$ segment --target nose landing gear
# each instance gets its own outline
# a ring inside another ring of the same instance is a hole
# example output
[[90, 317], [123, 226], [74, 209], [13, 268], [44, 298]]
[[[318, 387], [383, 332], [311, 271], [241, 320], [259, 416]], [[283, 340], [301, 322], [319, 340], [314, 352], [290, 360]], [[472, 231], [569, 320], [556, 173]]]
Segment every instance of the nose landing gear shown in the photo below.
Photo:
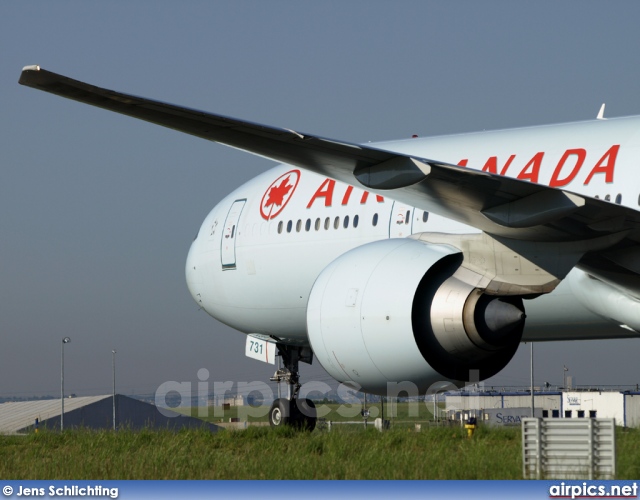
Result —
[[310, 364], [312, 360], [312, 351], [307, 347], [289, 346], [278, 344], [278, 348], [284, 367], [279, 368], [270, 380], [279, 383], [278, 388], [283, 381], [287, 388], [287, 397], [278, 397], [273, 403], [269, 411], [269, 420], [271, 427], [280, 427], [289, 426], [310, 431], [315, 428], [317, 417], [315, 406], [310, 399], [298, 397], [301, 385], [299, 381], [299, 362], [302, 361]]

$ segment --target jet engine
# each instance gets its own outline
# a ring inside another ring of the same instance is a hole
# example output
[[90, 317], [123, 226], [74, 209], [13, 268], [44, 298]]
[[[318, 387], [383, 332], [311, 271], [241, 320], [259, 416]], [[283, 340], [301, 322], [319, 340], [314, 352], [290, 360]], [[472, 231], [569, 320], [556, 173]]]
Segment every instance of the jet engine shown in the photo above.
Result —
[[412, 239], [390, 239], [361, 246], [342, 255], [324, 269], [315, 282], [308, 302], [307, 323], [309, 340], [319, 362], [335, 379], [372, 393], [387, 394], [387, 382], [412, 382], [422, 394], [435, 382], [481, 380], [493, 376], [506, 366], [515, 353], [523, 333], [525, 315], [521, 297], [490, 295], [460, 279], [456, 273], [463, 260], [462, 254], [456, 247], [428, 244]]

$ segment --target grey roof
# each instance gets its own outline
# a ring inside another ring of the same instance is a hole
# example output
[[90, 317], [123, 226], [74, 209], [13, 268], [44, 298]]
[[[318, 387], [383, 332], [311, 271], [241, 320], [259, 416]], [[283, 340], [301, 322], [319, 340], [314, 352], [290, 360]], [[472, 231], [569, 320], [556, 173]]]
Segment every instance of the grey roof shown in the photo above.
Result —
[[[14, 434], [23, 429], [34, 424], [36, 418], [42, 421], [55, 417], [59, 417], [61, 413], [61, 403], [60, 399], [54, 399], [50, 400], [44, 400], [21, 402], [7, 402], [0, 404], [0, 434]], [[107, 398], [113, 397], [110, 395], [103, 395], [99, 396], [65, 398], [65, 416], [68, 411], [71, 411]]]
[[[116, 420], [118, 429], [163, 429], [176, 430], [184, 428], [204, 428], [214, 432], [218, 430], [217, 426], [199, 419], [178, 413], [167, 408], [159, 409], [155, 405], [137, 400], [120, 394], [115, 394]], [[42, 429], [60, 429], [61, 404], [60, 399], [23, 402], [11, 402], [0, 404], [0, 434], [18, 434], [32, 431], [37, 417]], [[113, 395], [102, 395], [100, 396], [65, 398], [64, 429], [82, 428], [91, 429], [111, 429], [113, 425]]]

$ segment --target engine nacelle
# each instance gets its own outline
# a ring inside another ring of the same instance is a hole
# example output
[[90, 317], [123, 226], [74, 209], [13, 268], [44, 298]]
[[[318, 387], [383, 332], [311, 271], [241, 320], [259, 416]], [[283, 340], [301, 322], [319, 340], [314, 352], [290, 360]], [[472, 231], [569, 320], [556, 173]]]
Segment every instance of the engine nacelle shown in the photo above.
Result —
[[499, 372], [511, 359], [518, 347], [524, 326], [524, 313], [521, 298], [489, 296], [453, 276], [464, 258], [459, 250], [447, 245], [432, 245], [409, 239], [390, 239], [364, 245], [342, 255], [324, 269], [314, 284], [309, 300], [307, 318], [309, 340], [318, 360], [331, 376], [342, 382], [357, 384], [367, 392], [387, 394], [387, 382], [413, 382], [422, 394], [434, 383], [444, 381], [482, 380]]

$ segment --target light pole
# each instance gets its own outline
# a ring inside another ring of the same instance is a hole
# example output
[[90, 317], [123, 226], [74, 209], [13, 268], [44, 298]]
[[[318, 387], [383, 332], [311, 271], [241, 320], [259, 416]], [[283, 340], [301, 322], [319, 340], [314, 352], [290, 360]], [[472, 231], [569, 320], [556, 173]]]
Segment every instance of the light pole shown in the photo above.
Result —
[[113, 379], [113, 429], [115, 432], [116, 428], [116, 390], [115, 379], [116, 381], [115, 374], [115, 360], [116, 350], [112, 350], [112, 357]]
[[568, 369], [565, 364], [563, 367], [563, 390], [566, 390], [566, 372], [570, 369]]
[[62, 340], [61, 355], [61, 409], [60, 428], [61, 432], [64, 428], [64, 348], [65, 344], [70, 342], [72, 340], [68, 337], [64, 337]]

